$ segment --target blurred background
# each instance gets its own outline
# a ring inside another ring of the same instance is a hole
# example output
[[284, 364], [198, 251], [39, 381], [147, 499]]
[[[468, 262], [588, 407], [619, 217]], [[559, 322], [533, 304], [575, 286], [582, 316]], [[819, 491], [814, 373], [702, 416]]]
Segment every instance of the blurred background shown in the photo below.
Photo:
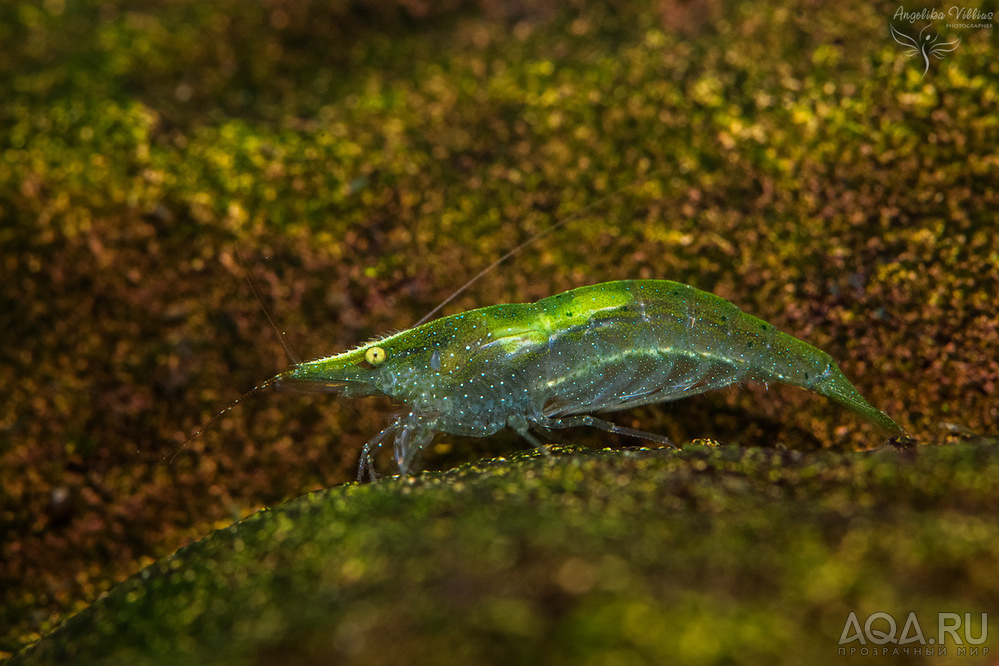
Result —
[[[140, 567], [263, 506], [355, 478], [360, 448], [394, 413], [389, 402], [267, 392], [251, 395], [191, 442], [186, 440], [234, 399], [290, 365], [265, 307], [295, 355], [311, 360], [412, 325], [498, 256], [561, 220], [568, 221], [477, 282], [446, 308], [446, 313], [503, 302], [531, 301], [581, 285], [626, 278], [671, 278], [712, 292], [832, 354], [865, 396], [908, 428], [922, 445], [953, 441], [968, 433], [995, 434], [999, 269], [996, 228], [999, 73], [993, 28], [933, 26], [929, 30], [960, 45], [928, 63], [892, 38], [888, 25], [915, 36], [925, 23], [893, 19], [897, 4], [859, 1], [833, 7], [807, 0], [762, 4], [719, 0], [651, 0], [610, 5], [595, 2], [362, 0], [154, 1], [44, 0], [0, 3], [0, 464], [0, 655], [11, 653]], [[680, 443], [703, 437], [743, 446], [860, 449], [881, 445], [881, 434], [843, 410], [801, 390], [757, 386], [614, 415], [618, 423], [663, 433]], [[423, 465], [434, 470], [527, 446], [506, 433], [484, 440], [438, 436]], [[604, 434], [573, 430], [568, 439], [593, 445], [634, 445]]]

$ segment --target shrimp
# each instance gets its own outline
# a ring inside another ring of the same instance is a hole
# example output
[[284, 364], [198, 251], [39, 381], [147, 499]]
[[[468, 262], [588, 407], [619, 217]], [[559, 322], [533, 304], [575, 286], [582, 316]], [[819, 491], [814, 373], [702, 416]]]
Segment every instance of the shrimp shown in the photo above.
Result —
[[346, 352], [297, 365], [260, 385], [332, 392], [347, 397], [385, 395], [408, 407], [395, 415], [389, 425], [364, 445], [357, 479], [362, 480], [367, 469], [373, 479], [372, 455], [388, 437], [394, 435], [394, 457], [401, 474], [409, 473], [419, 452], [439, 433], [486, 437], [508, 426], [537, 447], [541, 445], [530, 432], [531, 426], [545, 430], [589, 426], [673, 446], [664, 436], [613, 424], [592, 415], [678, 399], [744, 382], [778, 382], [809, 390], [834, 400], [896, 437], [907, 432], [886, 414], [867, 402], [828, 354], [743, 311], [725, 299], [683, 284], [664, 280], [626, 280], [586, 286], [529, 303], [500, 304], [451, 315], [370, 342]]

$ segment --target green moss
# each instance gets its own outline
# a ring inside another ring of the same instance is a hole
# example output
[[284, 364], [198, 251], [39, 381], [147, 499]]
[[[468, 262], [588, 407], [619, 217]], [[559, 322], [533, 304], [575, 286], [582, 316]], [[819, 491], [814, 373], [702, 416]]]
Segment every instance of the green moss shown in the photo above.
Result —
[[[174, 457], [186, 438], [233, 399], [288, 365], [242, 276], [241, 259], [291, 347], [309, 359], [340, 351], [384, 332], [407, 328], [483, 267], [559, 219], [566, 221], [448, 305], [449, 312], [498, 303], [532, 301], [585, 284], [632, 278], [668, 278], [706, 289], [831, 354], [860, 392], [929, 445], [992, 432], [997, 421], [997, 191], [994, 184], [999, 68], [989, 30], [962, 30], [960, 45], [925, 76], [886, 32], [895, 6], [856, 2], [828, 7], [795, 4], [639, 2], [617, 9], [602, 3], [458, 3], [423, 12], [416, 3], [241, 2], [45, 0], [0, 3], [0, 182], [0, 523], [0, 652], [12, 653], [127, 576], [217, 526], [298, 494], [353, 478], [361, 445], [384, 426], [392, 407], [377, 401], [342, 404], [324, 397], [264, 394], [249, 397]], [[777, 389], [729, 392], [619, 415], [622, 425], [658, 431], [679, 442], [707, 439], [738, 445], [847, 450], [877, 446], [879, 437], [811, 396]], [[424, 462], [436, 469], [525, 447], [512, 436], [477, 440], [440, 437]], [[510, 632], [531, 627], [539, 609], [500, 598], [486, 616], [511, 616]], [[739, 619], [749, 606], [720, 607], [712, 599], [703, 607]], [[775, 615], [752, 631], [782, 631]], [[587, 432], [572, 441], [602, 443]]]
[[948, 608], [997, 613], [994, 595], [999, 484], [999, 442], [980, 441], [957, 446], [883, 451], [870, 454], [799, 453], [729, 447], [623, 451], [564, 449], [463, 466], [453, 471], [322, 490], [261, 512], [221, 530], [140, 572], [74, 618], [16, 663], [256, 663], [277, 660], [316, 663], [511, 663], [578, 663], [628, 655], [631, 661], [701, 663], [794, 661], [793, 654], [833, 654], [849, 613], [891, 612], [900, 619], [913, 610], [924, 624]]

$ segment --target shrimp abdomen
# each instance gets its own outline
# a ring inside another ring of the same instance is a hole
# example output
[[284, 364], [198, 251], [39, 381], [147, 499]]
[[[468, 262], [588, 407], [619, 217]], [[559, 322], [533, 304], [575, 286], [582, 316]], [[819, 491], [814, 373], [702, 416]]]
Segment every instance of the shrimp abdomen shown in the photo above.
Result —
[[[725, 299], [683, 284], [669, 281], [643, 280], [595, 285], [592, 289], [611, 290], [615, 288], [630, 292], [634, 296], [628, 308], [639, 312], [652, 334], [645, 338], [650, 347], [658, 347], [661, 358], [680, 355], [705, 359], [704, 368], [709, 372], [727, 374], [734, 381], [778, 382], [809, 390], [830, 398], [895, 436], [905, 435], [904, 429], [887, 415], [868, 403], [843, 373], [829, 354], [799, 339], [777, 330], [773, 325], [743, 311]], [[716, 388], [725, 383], [724, 376], [717, 381], [704, 381], [705, 389]]]

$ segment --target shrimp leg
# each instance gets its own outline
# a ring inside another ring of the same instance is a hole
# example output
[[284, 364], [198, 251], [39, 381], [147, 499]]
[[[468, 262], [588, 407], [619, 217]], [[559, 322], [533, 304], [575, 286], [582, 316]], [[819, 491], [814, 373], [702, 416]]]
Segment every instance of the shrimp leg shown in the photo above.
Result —
[[377, 451], [380, 447], [383, 440], [398, 429], [398, 424], [394, 423], [383, 430], [376, 435], [365, 444], [362, 450], [357, 480], [360, 484], [363, 480], [366, 471], [371, 479], [375, 480], [377, 475], [374, 469], [372, 456], [374, 451]]
[[530, 424], [526, 418], [522, 415], [515, 415], [507, 418], [507, 425], [516, 431], [522, 437], [539, 450], [546, 450], [545, 445], [534, 436], [529, 430]]
[[396, 462], [402, 474], [407, 474], [416, 457], [433, 438], [436, 432], [432, 424], [423, 423], [419, 417], [413, 417], [400, 431], [397, 435], [394, 444], [394, 453]]
[[407, 474], [409, 469], [418, 453], [432, 440], [437, 431], [433, 419], [427, 419], [416, 413], [410, 413], [404, 417], [398, 418], [390, 426], [383, 430], [365, 444], [361, 456], [361, 462], [358, 474], [358, 482], [362, 481], [366, 471], [373, 481], [377, 476], [373, 464], [373, 456], [388, 436], [395, 433], [393, 452], [396, 461], [402, 474]]
[[672, 441], [665, 437], [651, 432], [616, 425], [608, 421], [589, 415], [579, 415], [560, 418], [552, 418], [537, 414], [531, 418], [541, 427], [552, 429], [558, 429], [587, 426], [594, 427], [613, 433], [647, 440], [671, 447], [678, 448]]

